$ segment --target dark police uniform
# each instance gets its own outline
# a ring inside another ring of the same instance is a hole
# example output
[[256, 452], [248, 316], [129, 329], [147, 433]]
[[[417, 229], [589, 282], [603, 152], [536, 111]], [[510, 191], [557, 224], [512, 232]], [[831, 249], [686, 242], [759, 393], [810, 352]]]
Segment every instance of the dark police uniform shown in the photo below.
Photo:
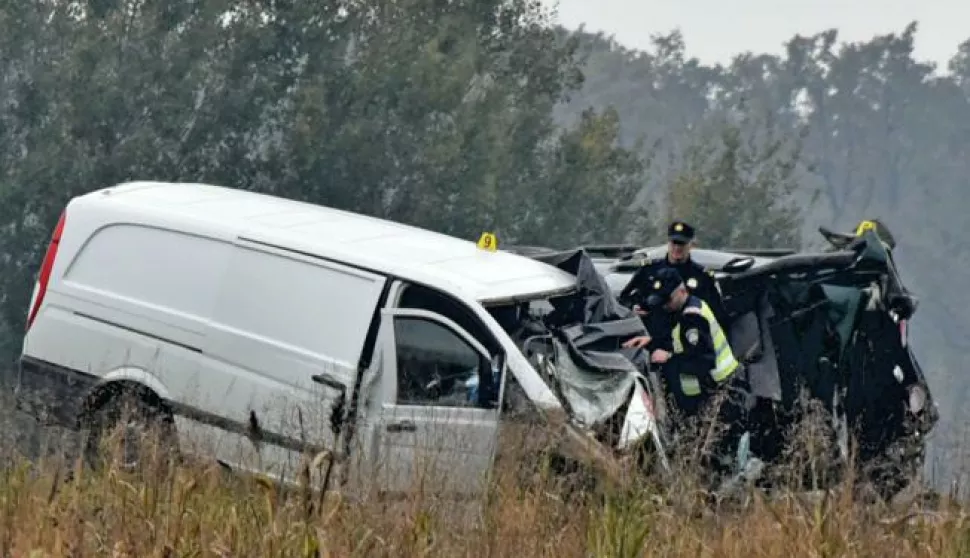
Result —
[[727, 338], [710, 306], [697, 296], [689, 295], [683, 307], [673, 312], [668, 312], [662, 307], [684, 280], [675, 269], [667, 268], [658, 271], [646, 302], [651, 313], [660, 312], [671, 315], [674, 324], [671, 334], [672, 346], [671, 357], [663, 367], [667, 384], [683, 414], [689, 417], [705, 413], [717, 394], [725, 394], [714, 419], [728, 428], [715, 445], [715, 453], [720, 456], [731, 456], [737, 448], [737, 444], [746, 427], [748, 386], [742, 367], [734, 355]]
[[[713, 273], [709, 271], [689, 258], [683, 262], [673, 263], [665, 256], [644, 263], [633, 275], [628, 283], [620, 293], [619, 300], [631, 306], [636, 303], [645, 308], [645, 299], [650, 293], [650, 286], [654, 281], [658, 272], [665, 268], [674, 268], [683, 279], [689, 292], [703, 300], [712, 308], [720, 323], [724, 323], [724, 313], [720, 294]], [[642, 319], [652, 339], [649, 349], [662, 348], [669, 351], [671, 346], [670, 332], [673, 326], [669, 315], [664, 312], [651, 312]], [[687, 243], [693, 240], [696, 230], [684, 221], [673, 221], [668, 228], [668, 239], [674, 242]]]

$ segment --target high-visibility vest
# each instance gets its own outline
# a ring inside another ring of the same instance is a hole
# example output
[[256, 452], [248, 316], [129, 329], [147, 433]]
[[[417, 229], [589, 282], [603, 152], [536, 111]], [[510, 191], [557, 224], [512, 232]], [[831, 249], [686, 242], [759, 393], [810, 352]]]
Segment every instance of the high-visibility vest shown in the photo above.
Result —
[[[716, 354], [715, 368], [709, 371], [714, 381], [720, 383], [726, 380], [735, 372], [740, 364], [736, 359], [724, 333], [712, 311], [705, 301], [691, 297], [700, 302], [699, 306], [690, 303], [682, 310], [682, 314], [699, 314], [708, 322]], [[700, 383], [696, 375], [681, 372], [680, 378], [683, 394], [690, 396], [701, 394]], [[673, 354], [682, 354], [684, 350], [680, 337], [681, 327], [678, 320], [672, 331]]]

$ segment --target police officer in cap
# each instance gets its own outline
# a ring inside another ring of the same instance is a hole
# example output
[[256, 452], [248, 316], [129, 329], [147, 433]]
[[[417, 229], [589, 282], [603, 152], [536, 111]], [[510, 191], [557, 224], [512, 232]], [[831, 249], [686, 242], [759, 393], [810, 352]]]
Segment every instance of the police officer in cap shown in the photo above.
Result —
[[641, 316], [653, 339], [651, 343], [651, 348], [665, 348], [669, 350], [671, 341], [669, 334], [672, 324], [669, 316], [664, 313], [651, 313], [645, 307], [645, 298], [650, 295], [650, 287], [661, 269], [672, 268], [682, 277], [689, 292], [707, 303], [712, 309], [720, 322], [724, 323], [724, 314], [720, 292], [717, 287], [713, 274], [691, 259], [690, 252], [694, 244], [695, 228], [684, 221], [679, 220], [671, 222], [668, 228], [668, 249], [666, 255], [644, 263], [634, 274], [619, 295], [619, 300], [628, 304], [633, 300], [633, 307]]
[[[706, 412], [712, 403], [717, 402], [715, 420], [728, 429], [715, 446], [715, 454], [722, 458], [731, 456], [746, 428], [748, 384], [742, 366], [733, 353], [725, 333], [709, 305], [703, 300], [689, 292], [684, 280], [675, 268], [669, 267], [658, 271], [646, 300], [649, 312], [667, 312], [673, 319], [672, 350], [654, 349], [651, 354], [650, 362], [664, 364], [664, 376], [681, 412], [688, 417], [696, 417]], [[624, 348], [641, 348], [650, 345], [650, 336], [637, 336], [624, 343]], [[715, 463], [715, 469], [722, 469]]]

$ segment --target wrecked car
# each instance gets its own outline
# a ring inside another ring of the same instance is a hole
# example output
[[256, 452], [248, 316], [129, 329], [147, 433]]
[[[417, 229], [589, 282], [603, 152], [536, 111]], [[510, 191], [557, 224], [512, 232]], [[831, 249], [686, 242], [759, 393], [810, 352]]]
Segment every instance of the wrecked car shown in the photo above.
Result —
[[[926, 452], [925, 439], [939, 418], [927, 381], [908, 340], [908, 324], [919, 304], [900, 279], [892, 254], [896, 242], [883, 223], [864, 221], [854, 235], [819, 229], [831, 246], [821, 253], [798, 253], [788, 250], [691, 250], [693, 260], [716, 272], [729, 322], [725, 326], [735, 355], [745, 363], [754, 398], [747, 439], [751, 455], [770, 467], [782, 464], [795, 427], [806, 412], [806, 401], [822, 406], [829, 418], [834, 463], [854, 462], [859, 473], [871, 482], [886, 499], [906, 487], [922, 467]], [[665, 246], [627, 250], [610, 264], [598, 266], [601, 280], [616, 297], [641, 263], [665, 255]], [[660, 422], [661, 439], [670, 427]], [[610, 309], [615, 302], [600, 302]], [[548, 259], [548, 254], [533, 257]]]

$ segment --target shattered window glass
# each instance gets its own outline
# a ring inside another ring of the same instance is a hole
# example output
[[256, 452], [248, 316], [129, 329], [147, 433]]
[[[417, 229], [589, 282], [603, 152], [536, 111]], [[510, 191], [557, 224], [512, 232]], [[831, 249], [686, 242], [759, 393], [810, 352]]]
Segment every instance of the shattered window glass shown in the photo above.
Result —
[[447, 406], [477, 406], [479, 372], [485, 364], [482, 357], [471, 345], [450, 329], [434, 321], [422, 318], [400, 317], [395, 320], [395, 333], [397, 364], [397, 405]]

